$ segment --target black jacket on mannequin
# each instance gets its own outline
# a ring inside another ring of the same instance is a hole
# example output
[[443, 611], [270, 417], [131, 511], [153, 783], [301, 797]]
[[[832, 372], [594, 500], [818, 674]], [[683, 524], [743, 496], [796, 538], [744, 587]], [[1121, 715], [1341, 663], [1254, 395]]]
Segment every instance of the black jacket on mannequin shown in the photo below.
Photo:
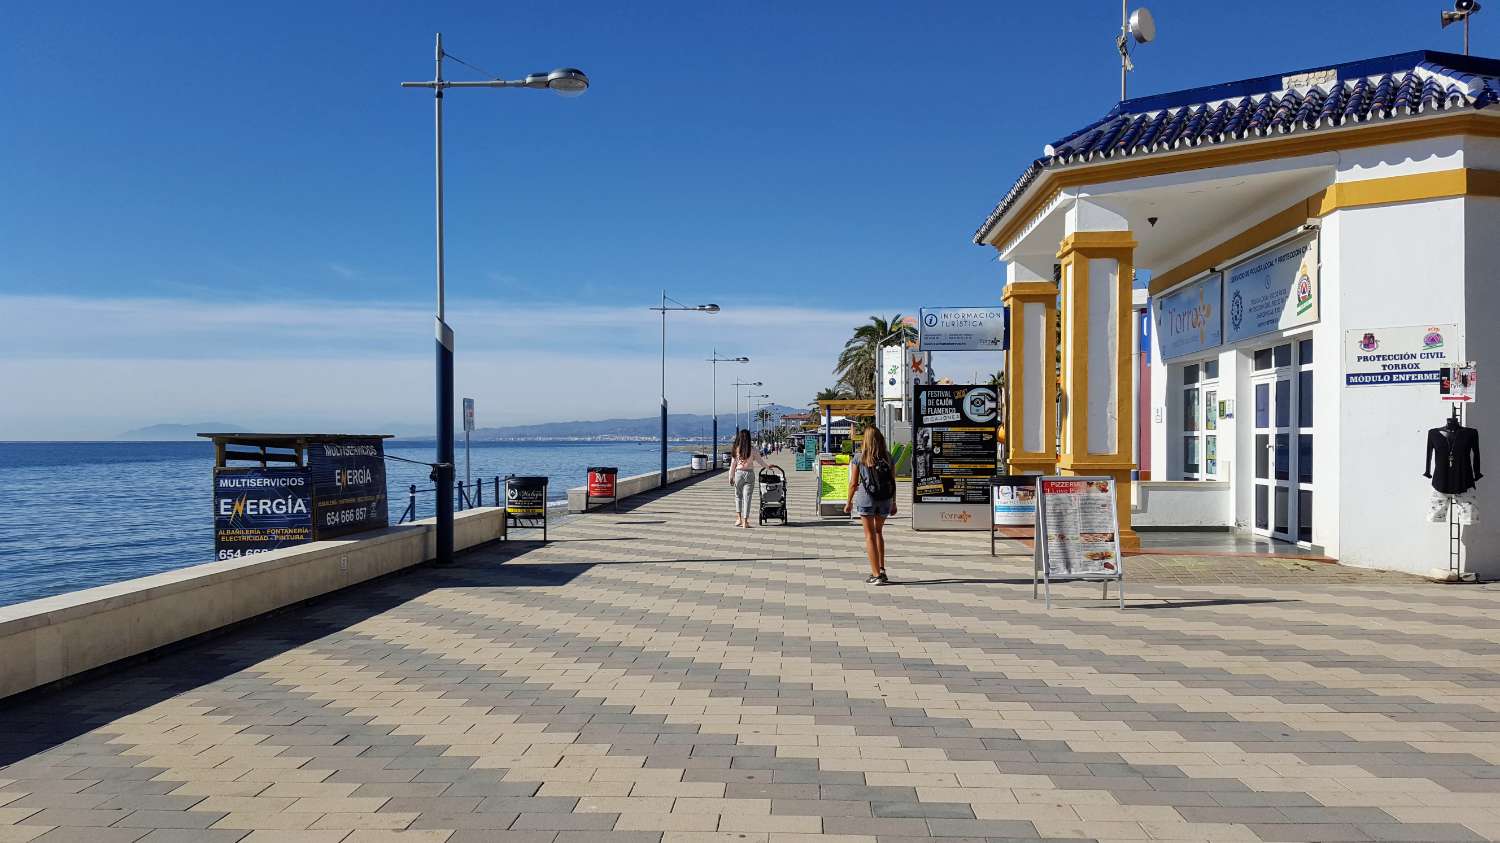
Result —
[[1477, 430], [1453, 424], [1444, 427], [1434, 428], [1428, 431], [1424, 476], [1432, 479], [1432, 486], [1436, 491], [1446, 494], [1457, 494], [1471, 490], [1483, 476], [1480, 469], [1480, 454]]

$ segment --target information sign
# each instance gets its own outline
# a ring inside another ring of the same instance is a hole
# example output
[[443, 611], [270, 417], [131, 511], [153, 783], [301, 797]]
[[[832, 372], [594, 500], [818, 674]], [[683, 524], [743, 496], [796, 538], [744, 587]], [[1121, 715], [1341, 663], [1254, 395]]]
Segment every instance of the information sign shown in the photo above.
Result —
[[313, 541], [312, 494], [306, 471], [301, 468], [217, 468], [214, 474], [214, 515], [216, 555], [221, 561]]
[[1319, 291], [1318, 248], [1316, 239], [1300, 239], [1255, 256], [1232, 267], [1225, 272], [1224, 293], [1224, 341], [1232, 344], [1244, 339], [1316, 322], [1319, 318]]
[[1441, 369], [1455, 365], [1458, 332], [1456, 324], [1430, 324], [1398, 327], [1352, 329], [1345, 332], [1344, 359], [1346, 386], [1378, 386], [1441, 382]]
[[307, 450], [307, 469], [313, 493], [313, 523], [317, 538], [321, 540], [388, 526], [388, 499], [382, 439], [376, 438], [351, 438], [343, 440], [309, 444]]
[[976, 385], [917, 385], [913, 421], [913, 529], [982, 530], [989, 528], [991, 500], [990, 479], [995, 474], [998, 440], [998, 396], [992, 387]]
[[[1106, 476], [1049, 476], [1037, 478], [1036, 537], [1034, 563], [1034, 598], [1038, 579], [1046, 586], [1050, 581], [1083, 579], [1107, 581], [1120, 581], [1120, 604], [1123, 609], [1123, 572], [1118, 537], [1118, 523], [1114, 480]], [[1050, 608], [1050, 587], [1047, 592], [1047, 601]]]
[[918, 349], [922, 351], [1002, 351], [1008, 348], [1009, 326], [1009, 312], [1004, 306], [964, 308], [920, 308]]
[[471, 398], [464, 398], [462, 406], [463, 408], [463, 430], [466, 432], [472, 432], [475, 428], [475, 401]]

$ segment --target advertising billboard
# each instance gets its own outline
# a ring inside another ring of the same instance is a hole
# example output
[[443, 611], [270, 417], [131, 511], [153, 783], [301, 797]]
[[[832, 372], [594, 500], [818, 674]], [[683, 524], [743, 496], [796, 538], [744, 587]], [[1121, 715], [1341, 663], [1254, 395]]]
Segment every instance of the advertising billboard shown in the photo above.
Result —
[[213, 499], [216, 557], [222, 561], [313, 541], [312, 492], [305, 470], [298, 468], [236, 468], [215, 470]]
[[916, 387], [913, 417], [913, 529], [983, 530], [990, 529], [991, 509], [990, 477], [995, 473], [997, 459], [999, 398], [992, 387], [977, 385], [921, 385]]
[[325, 539], [388, 526], [388, 501], [382, 439], [376, 438], [350, 438], [309, 444], [307, 450], [307, 470], [313, 494], [313, 525], [318, 539]]
[[897, 401], [904, 399], [905, 346], [901, 344], [883, 346], [880, 350], [880, 369], [881, 399]]

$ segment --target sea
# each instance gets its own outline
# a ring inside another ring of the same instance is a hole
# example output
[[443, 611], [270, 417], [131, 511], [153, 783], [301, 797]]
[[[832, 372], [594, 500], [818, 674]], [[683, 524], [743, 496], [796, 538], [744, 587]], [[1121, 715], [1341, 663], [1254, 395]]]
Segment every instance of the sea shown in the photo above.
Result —
[[[213, 561], [212, 479], [213, 453], [211, 442], [0, 442], [0, 606]], [[462, 441], [457, 445], [457, 478], [485, 479], [484, 504], [493, 504], [494, 477], [512, 474], [549, 476], [549, 499], [564, 500], [567, 487], [583, 486], [587, 466], [617, 466], [622, 477], [656, 470], [660, 464], [659, 442], [474, 442], [467, 461]], [[408, 505], [410, 484], [427, 491], [417, 496], [416, 518], [431, 517], [435, 504], [428, 466], [388, 459], [387, 472], [391, 523], [395, 523]], [[393, 440], [386, 443], [386, 455], [429, 463], [435, 457], [433, 444]], [[669, 453], [670, 465], [687, 464], [688, 453]]]

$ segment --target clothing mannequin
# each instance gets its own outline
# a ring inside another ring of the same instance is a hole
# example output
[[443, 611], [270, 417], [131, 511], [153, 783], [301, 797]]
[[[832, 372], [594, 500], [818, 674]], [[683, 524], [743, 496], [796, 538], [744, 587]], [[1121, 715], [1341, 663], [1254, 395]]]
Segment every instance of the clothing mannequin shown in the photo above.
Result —
[[1448, 419], [1445, 426], [1428, 430], [1424, 476], [1431, 479], [1434, 493], [1430, 502], [1429, 521], [1444, 522], [1451, 501], [1457, 523], [1472, 524], [1475, 519], [1473, 492], [1478, 480], [1482, 478], [1480, 453], [1477, 430], [1463, 426], [1455, 416]]

